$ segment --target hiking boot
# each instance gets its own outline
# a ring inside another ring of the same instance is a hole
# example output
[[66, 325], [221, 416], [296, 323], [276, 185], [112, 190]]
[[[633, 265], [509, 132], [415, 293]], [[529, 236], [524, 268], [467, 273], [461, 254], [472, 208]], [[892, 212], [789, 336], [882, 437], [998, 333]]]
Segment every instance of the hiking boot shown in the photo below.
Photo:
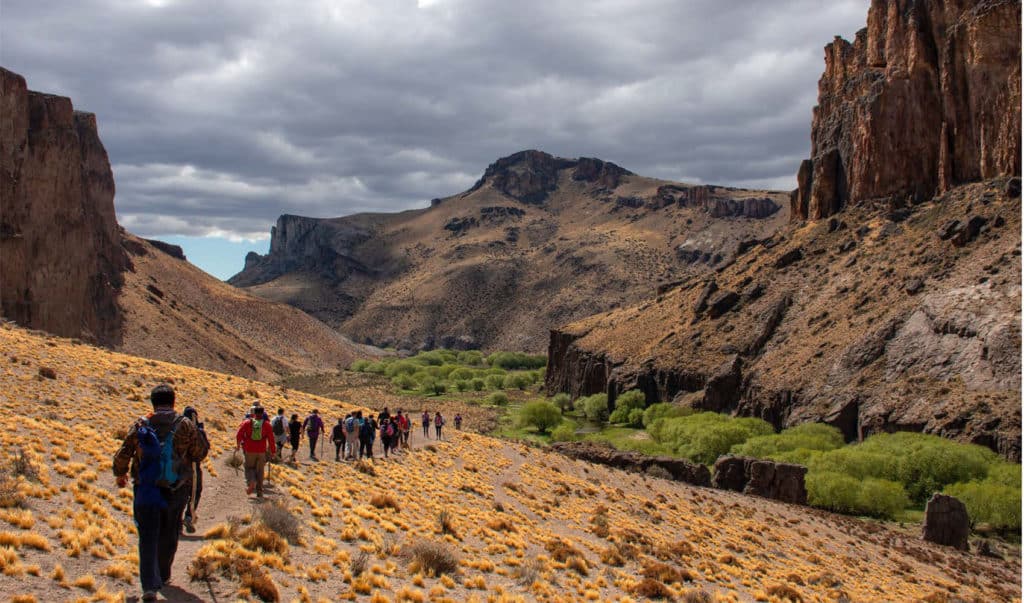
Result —
[[156, 601], [158, 598], [158, 592], [151, 590], [149, 591], [145, 591], [142, 596], [142, 601]]
[[192, 519], [188, 517], [186, 517], [183, 522], [184, 528], [186, 533], [191, 534], [196, 532]]
[[247, 495], [251, 495], [254, 492], [255, 488], [255, 484], [251, 483], [248, 483], [246, 487], [246, 491]]

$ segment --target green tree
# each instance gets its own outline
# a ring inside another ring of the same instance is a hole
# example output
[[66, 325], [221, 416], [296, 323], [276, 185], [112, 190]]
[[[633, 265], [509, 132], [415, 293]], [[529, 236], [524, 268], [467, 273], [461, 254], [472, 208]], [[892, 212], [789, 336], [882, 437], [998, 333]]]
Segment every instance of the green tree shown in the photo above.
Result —
[[519, 424], [525, 426], [534, 426], [540, 434], [544, 434], [551, 428], [556, 426], [562, 422], [561, 410], [552, 403], [542, 400], [530, 401], [519, 410]]
[[607, 398], [606, 394], [601, 393], [585, 397], [577, 398], [575, 405], [575, 409], [583, 414], [588, 419], [592, 421], [603, 421], [607, 419], [609, 414]]
[[609, 415], [609, 422], [616, 424], [626, 424], [632, 426], [641, 426], [643, 414], [643, 410], [646, 405], [646, 397], [644, 393], [639, 390], [634, 389], [623, 393], [616, 398], [615, 405], [615, 410]]

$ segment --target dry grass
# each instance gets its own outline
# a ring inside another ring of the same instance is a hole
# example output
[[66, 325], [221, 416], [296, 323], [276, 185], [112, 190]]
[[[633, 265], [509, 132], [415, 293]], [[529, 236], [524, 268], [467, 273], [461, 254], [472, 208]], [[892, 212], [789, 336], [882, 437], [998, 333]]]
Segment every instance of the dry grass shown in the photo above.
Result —
[[301, 534], [300, 524], [297, 517], [290, 511], [286, 505], [277, 501], [260, 506], [259, 517], [260, 522], [275, 533], [285, 539], [288, 544], [295, 545], [300, 544]]
[[439, 576], [443, 574], [455, 574], [459, 566], [459, 561], [453, 549], [445, 543], [425, 540], [411, 544], [403, 551], [411, 560], [409, 568], [412, 573], [421, 572], [431, 576]]
[[377, 508], [389, 508], [397, 512], [401, 510], [395, 497], [389, 494], [376, 493], [371, 496], [370, 503], [373, 506]]
[[642, 598], [655, 600], [670, 599], [674, 598], [673, 592], [663, 583], [651, 578], [644, 578], [630, 590], [632, 593]]

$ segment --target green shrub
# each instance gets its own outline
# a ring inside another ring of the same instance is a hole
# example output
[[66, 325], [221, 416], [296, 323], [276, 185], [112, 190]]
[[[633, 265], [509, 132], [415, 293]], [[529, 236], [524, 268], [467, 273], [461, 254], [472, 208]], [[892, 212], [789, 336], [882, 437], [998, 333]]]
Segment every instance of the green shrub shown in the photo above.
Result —
[[609, 412], [607, 398], [606, 394], [601, 393], [585, 397], [578, 398], [575, 403], [575, 409], [583, 414], [588, 419], [592, 421], [603, 421], [607, 419]]
[[498, 390], [504, 388], [505, 376], [502, 375], [492, 374], [487, 376], [485, 380], [488, 389], [494, 390]]
[[1021, 465], [1000, 462], [990, 468], [988, 477], [984, 479], [958, 483], [945, 487], [944, 492], [961, 500], [966, 505], [972, 524], [985, 523], [998, 530], [1019, 532], [1021, 525]]
[[567, 412], [573, 410], [573, 407], [569, 395], [565, 393], [559, 393], [551, 398], [551, 402], [560, 408], [563, 412]]
[[689, 416], [696, 412], [690, 407], [685, 407], [669, 403], [657, 403], [650, 406], [644, 410], [642, 422], [644, 427], [649, 427], [658, 419], [663, 418], [667, 418]]
[[473, 391], [481, 391], [485, 389], [486, 383], [484, 379], [480, 378], [473, 378], [471, 381], [471, 386]]
[[357, 360], [352, 363], [349, 368], [350, 371], [359, 372], [365, 372], [367, 368], [371, 363], [368, 360], [363, 359]]
[[523, 373], [514, 373], [506, 376], [503, 382], [503, 389], [514, 389], [525, 390], [531, 383], [530, 379]]
[[530, 355], [519, 352], [496, 352], [488, 356], [486, 361], [490, 366], [513, 370], [517, 369], [524, 370], [537, 369], [546, 366], [546, 356], [542, 355]]
[[890, 519], [909, 506], [909, 500], [901, 484], [892, 481], [873, 478], [859, 479], [836, 472], [808, 472], [806, 479], [809, 505], [844, 513], [862, 515]]
[[536, 400], [527, 403], [520, 410], [518, 416], [518, 421], [521, 426], [532, 426], [536, 428], [539, 433], [543, 434], [563, 421], [560, 409], [552, 403], [542, 400]]
[[447, 391], [447, 384], [443, 381], [428, 376], [419, 382], [419, 391], [422, 395], [433, 396], [441, 395]]
[[714, 412], [705, 412], [683, 417], [662, 418], [655, 421], [648, 430], [656, 441], [673, 449], [679, 455], [703, 464], [711, 464], [720, 456], [729, 452], [732, 447], [753, 437], [772, 433], [771, 425], [760, 419], [746, 417], [742, 418], [734, 418]]
[[615, 410], [609, 415], [609, 422], [615, 424], [627, 424], [631, 426], [642, 426], [643, 410], [646, 405], [646, 397], [644, 393], [639, 390], [631, 390], [621, 394], [616, 398], [615, 405]]
[[775, 459], [777, 455], [802, 449], [809, 450], [827, 451], [834, 450], [843, 446], [844, 442], [841, 432], [835, 427], [823, 424], [813, 423], [807, 423], [784, 430], [778, 434], [765, 435], [752, 438], [732, 449], [730, 453], [758, 458], [770, 458]]
[[457, 391], [462, 392], [470, 391], [472, 388], [472, 383], [468, 380], [463, 380], [462, 379], [454, 381], [454, 386]]
[[570, 421], [564, 421], [551, 431], [551, 440], [554, 442], [562, 442], [575, 441], [579, 439], [576, 433], [576, 425]]
[[459, 364], [471, 366], [479, 366], [483, 365], [483, 356], [481, 352], [477, 350], [470, 350], [468, 351], [460, 351], [457, 355], [457, 361]]
[[468, 380], [477, 376], [477, 371], [470, 368], [458, 367], [448, 373], [448, 378], [454, 380]]
[[388, 363], [385, 368], [384, 373], [387, 376], [392, 378], [398, 375], [412, 375], [421, 369], [423, 366], [410, 360], [401, 360], [394, 362]]
[[486, 400], [487, 404], [495, 406], [504, 406], [508, 404], [509, 400], [508, 396], [503, 392], [494, 392], [487, 396]]
[[365, 371], [374, 374], [382, 375], [385, 373], [386, 367], [385, 363], [381, 362], [374, 362], [369, 364], [365, 367]]
[[419, 384], [411, 375], [405, 374], [400, 374], [391, 380], [394, 385], [402, 390], [413, 390], [418, 388]]
[[413, 360], [421, 364], [427, 365], [440, 366], [444, 364], [448, 364], [457, 363], [458, 354], [450, 350], [441, 349], [422, 352], [413, 357]]

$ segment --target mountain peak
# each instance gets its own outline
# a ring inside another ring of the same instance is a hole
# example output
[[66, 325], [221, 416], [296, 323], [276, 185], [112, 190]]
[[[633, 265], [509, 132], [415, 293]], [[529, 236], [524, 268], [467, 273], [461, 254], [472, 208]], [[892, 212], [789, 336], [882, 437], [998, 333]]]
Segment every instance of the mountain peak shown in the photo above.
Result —
[[615, 189], [623, 177], [633, 173], [613, 163], [594, 158], [568, 159], [554, 156], [545, 152], [531, 149], [520, 151], [497, 160], [488, 166], [481, 178], [468, 192], [472, 192], [488, 185], [524, 203], [541, 205], [545, 202], [550, 192], [557, 187], [560, 171], [573, 168], [572, 179], [578, 181], [594, 182], [608, 189]]

